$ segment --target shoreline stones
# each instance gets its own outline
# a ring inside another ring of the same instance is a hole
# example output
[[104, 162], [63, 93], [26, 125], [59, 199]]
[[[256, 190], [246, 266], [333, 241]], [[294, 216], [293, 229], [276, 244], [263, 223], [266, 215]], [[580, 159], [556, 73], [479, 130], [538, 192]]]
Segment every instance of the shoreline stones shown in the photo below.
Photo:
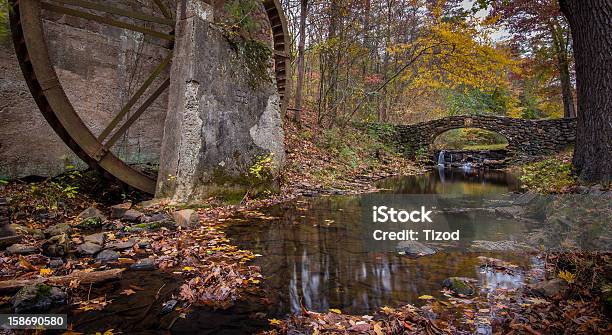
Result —
[[442, 286], [454, 292], [455, 294], [467, 296], [471, 296], [475, 294], [476, 290], [473, 284], [476, 280], [471, 278], [461, 277], [449, 277], [443, 281]]
[[89, 207], [80, 213], [77, 217], [80, 221], [77, 227], [84, 229], [92, 229], [100, 227], [104, 221], [108, 220], [99, 210], [93, 207]]
[[89, 207], [83, 211], [76, 217], [81, 220], [85, 220], [93, 218], [98, 218], [102, 223], [102, 221], [106, 221], [107, 218], [97, 209], [93, 207]]
[[50, 227], [44, 230], [44, 234], [49, 237], [57, 236], [58, 235], [66, 234], [68, 235], [72, 233], [73, 229], [71, 225], [67, 223], [61, 223]]
[[552, 298], [558, 295], [564, 296], [569, 289], [569, 285], [564, 279], [560, 278], [556, 278], [554, 279], [540, 282], [530, 285], [530, 290], [532, 294], [541, 296], [549, 298]]
[[67, 296], [65, 292], [57, 287], [51, 286], [44, 284], [36, 284], [34, 285], [27, 285], [19, 290], [12, 300], [15, 313], [29, 313], [42, 312], [46, 311], [52, 307], [62, 305], [66, 303], [66, 298]]
[[6, 252], [10, 254], [25, 255], [35, 253], [37, 253], [39, 249], [34, 246], [30, 245], [22, 244], [17, 243], [10, 246], [6, 248]]
[[478, 240], [474, 240], [469, 248], [470, 251], [477, 252], [483, 252], [481, 251], [490, 252], [533, 252], [538, 250], [524, 243], [519, 242], [511, 240], [494, 241]]
[[103, 232], [99, 232], [101, 233], [97, 233], [85, 236], [84, 238], [84, 242], [89, 242], [102, 246], [104, 243], [105, 237], [105, 233]]
[[136, 243], [136, 239], [131, 238], [126, 241], [117, 241], [107, 245], [106, 247], [107, 249], [120, 250], [124, 250], [132, 248]]
[[105, 263], [113, 262], [117, 261], [119, 257], [118, 253], [112, 250], [108, 249], [102, 251], [96, 256], [96, 260], [104, 264]]
[[132, 202], [126, 202], [121, 204], [115, 205], [110, 207], [111, 211], [111, 219], [119, 219], [123, 217], [126, 212], [126, 211], [130, 210], [132, 206]]
[[138, 211], [133, 209], [128, 209], [130, 210], [126, 210], [122, 216], [121, 219], [131, 222], [139, 222], [140, 220], [144, 215], [144, 214]]
[[83, 243], [77, 247], [77, 252], [83, 255], [93, 255], [97, 253], [101, 250], [102, 250], [102, 246], [91, 242], [86, 242], [84, 243]]
[[57, 235], [50, 238], [43, 243], [42, 247], [44, 255], [51, 257], [61, 257], [66, 255], [69, 253], [71, 244], [66, 234], [60, 234], [62, 235]]
[[149, 258], [145, 258], [145, 259], [138, 260], [138, 261], [130, 266], [130, 270], [137, 271], [151, 271], [156, 269], [157, 268], [153, 259]]
[[424, 244], [417, 241], [403, 241], [398, 243], [396, 247], [396, 251], [401, 254], [404, 255], [415, 257], [429, 256], [434, 254], [438, 251], [434, 248]]

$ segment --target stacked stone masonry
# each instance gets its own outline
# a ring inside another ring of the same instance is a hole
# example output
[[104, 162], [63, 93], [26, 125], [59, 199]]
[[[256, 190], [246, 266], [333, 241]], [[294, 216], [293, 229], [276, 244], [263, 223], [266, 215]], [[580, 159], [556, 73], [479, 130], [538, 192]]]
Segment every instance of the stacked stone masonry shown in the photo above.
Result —
[[410, 157], [423, 148], [430, 150], [435, 138], [448, 130], [464, 128], [477, 128], [489, 130], [503, 135], [508, 142], [507, 150], [509, 156], [514, 157], [521, 161], [520, 157], [540, 156], [558, 152], [574, 144], [576, 133], [576, 118], [537, 120], [530, 120], [493, 116], [454, 116], [431, 121], [409, 125], [383, 125], [370, 124], [369, 128], [380, 133], [382, 138]]

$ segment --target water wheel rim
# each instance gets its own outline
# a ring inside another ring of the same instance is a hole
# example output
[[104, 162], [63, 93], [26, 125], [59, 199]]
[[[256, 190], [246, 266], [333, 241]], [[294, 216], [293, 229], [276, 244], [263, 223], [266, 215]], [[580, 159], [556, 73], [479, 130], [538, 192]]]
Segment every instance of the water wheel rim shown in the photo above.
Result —
[[[115, 179], [136, 189], [151, 194], [155, 194], [156, 178], [152, 178], [126, 163], [118, 157], [97, 137], [89, 129], [78, 114], [67, 96], [50, 59], [44, 33], [41, 0], [10, 0], [10, 19], [13, 41], [17, 57], [26, 82], [39, 109], [49, 124], [66, 145], [82, 160], [92, 168], [102, 173], [105, 177]], [[289, 70], [287, 64], [289, 45], [287, 24], [279, 0], [264, 0], [263, 4], [269, 19], [272, 30], [276, 83], [280, 98], [282, 111], [286, 110], [287, 100], [287, 92], [289, 92]]]

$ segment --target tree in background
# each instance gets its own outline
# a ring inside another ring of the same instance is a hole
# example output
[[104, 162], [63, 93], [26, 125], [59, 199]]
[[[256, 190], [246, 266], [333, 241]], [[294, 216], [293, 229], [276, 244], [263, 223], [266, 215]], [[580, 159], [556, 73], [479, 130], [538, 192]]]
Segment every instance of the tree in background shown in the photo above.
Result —
[[559, 8], [557, 0], [478, 0], [476, 9], [491, 8], [488, 19], [499, 22], [513, 34], [513, 41], [521, 53], [530, 56], [546, 66], [554, 64], [557, 71], [555, 76], [558, 80], [563, 100], [564, 117], [576, 117], [573, 93], [573, 86], [571, 73], [572, 63], [572, 42], [568, 23]]
[[295, 98], [295, 113], [294, 118], [296, 122], [300, 122], [300, 113], [302, 106], [302, 93], [303, 89], [304, 69], [305, 46], [306, 40], [306, 23], [308, 12], [308, 0], [300, 0], [299, 33], [298, 55], [297, 64], [297, 80]]
[[[410, 122], [431, 118], [443, 109], [441, 94], [443, 87], [458, 90], [482, 89], [491, 92], [499, 85], [509, 85], [509, 75], [518, 65], [507, 48], [494, 44], [486, 30], [479, 27], [481, 21], [459, 6], [460, 1], [402, 0], [352, 0], [338, 1], [308, 0], [308, 21], [291, 22], [293, 31], [299, 35], [297, 67], [303, 66], [304, 75], [301, 80], [298, 72], [297, 81], [303, 82], [296, 91], [296, 110], [304, 103], [316, 110], [319, 123], [325, 126], [344, 123], [350, 119]], [[290, 17], [302, 17], [302, 0], [289, 0], [285, 4]], [[305, 44], [302, 61], [300, 55], [302, 36]]]
[[577, 100], [579, 110], [576, 143], [574, 152], [573, 163], [579, 175], [587, 181], [610, 182], [612, 178], [612, 26], [611, 22], [612, 14], [612, 0], [559, 0], [560, 8], [567, 18], [570, 26], [574, 43], [574, 54], [576, 66]]

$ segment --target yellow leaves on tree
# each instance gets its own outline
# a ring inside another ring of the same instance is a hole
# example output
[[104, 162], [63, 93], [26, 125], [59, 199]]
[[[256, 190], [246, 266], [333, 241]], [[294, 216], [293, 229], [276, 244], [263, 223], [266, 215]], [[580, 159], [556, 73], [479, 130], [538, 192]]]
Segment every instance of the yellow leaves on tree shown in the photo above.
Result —
[[508, 73], [519, 71], [517, 61], [512, 58], [508, 50], [494, 44], [479, 20], [473, 17], [465, 19], [450, 19], [441, 17], [438, 7], [433, 7], [432, 14], [419, 37], [408, 43], [398, 44], [390, 48], [390, 52], [407, 64], [412, 63], [408, 70], [403, 72], [399, 79], [405, 83], [409, 89], [418, 90], [432, 90], [444, 88], [457, 90], [480, 89], [484, 91], [492, 89], [491, 83], [496, 83], [500, 88], [509, 86]]

